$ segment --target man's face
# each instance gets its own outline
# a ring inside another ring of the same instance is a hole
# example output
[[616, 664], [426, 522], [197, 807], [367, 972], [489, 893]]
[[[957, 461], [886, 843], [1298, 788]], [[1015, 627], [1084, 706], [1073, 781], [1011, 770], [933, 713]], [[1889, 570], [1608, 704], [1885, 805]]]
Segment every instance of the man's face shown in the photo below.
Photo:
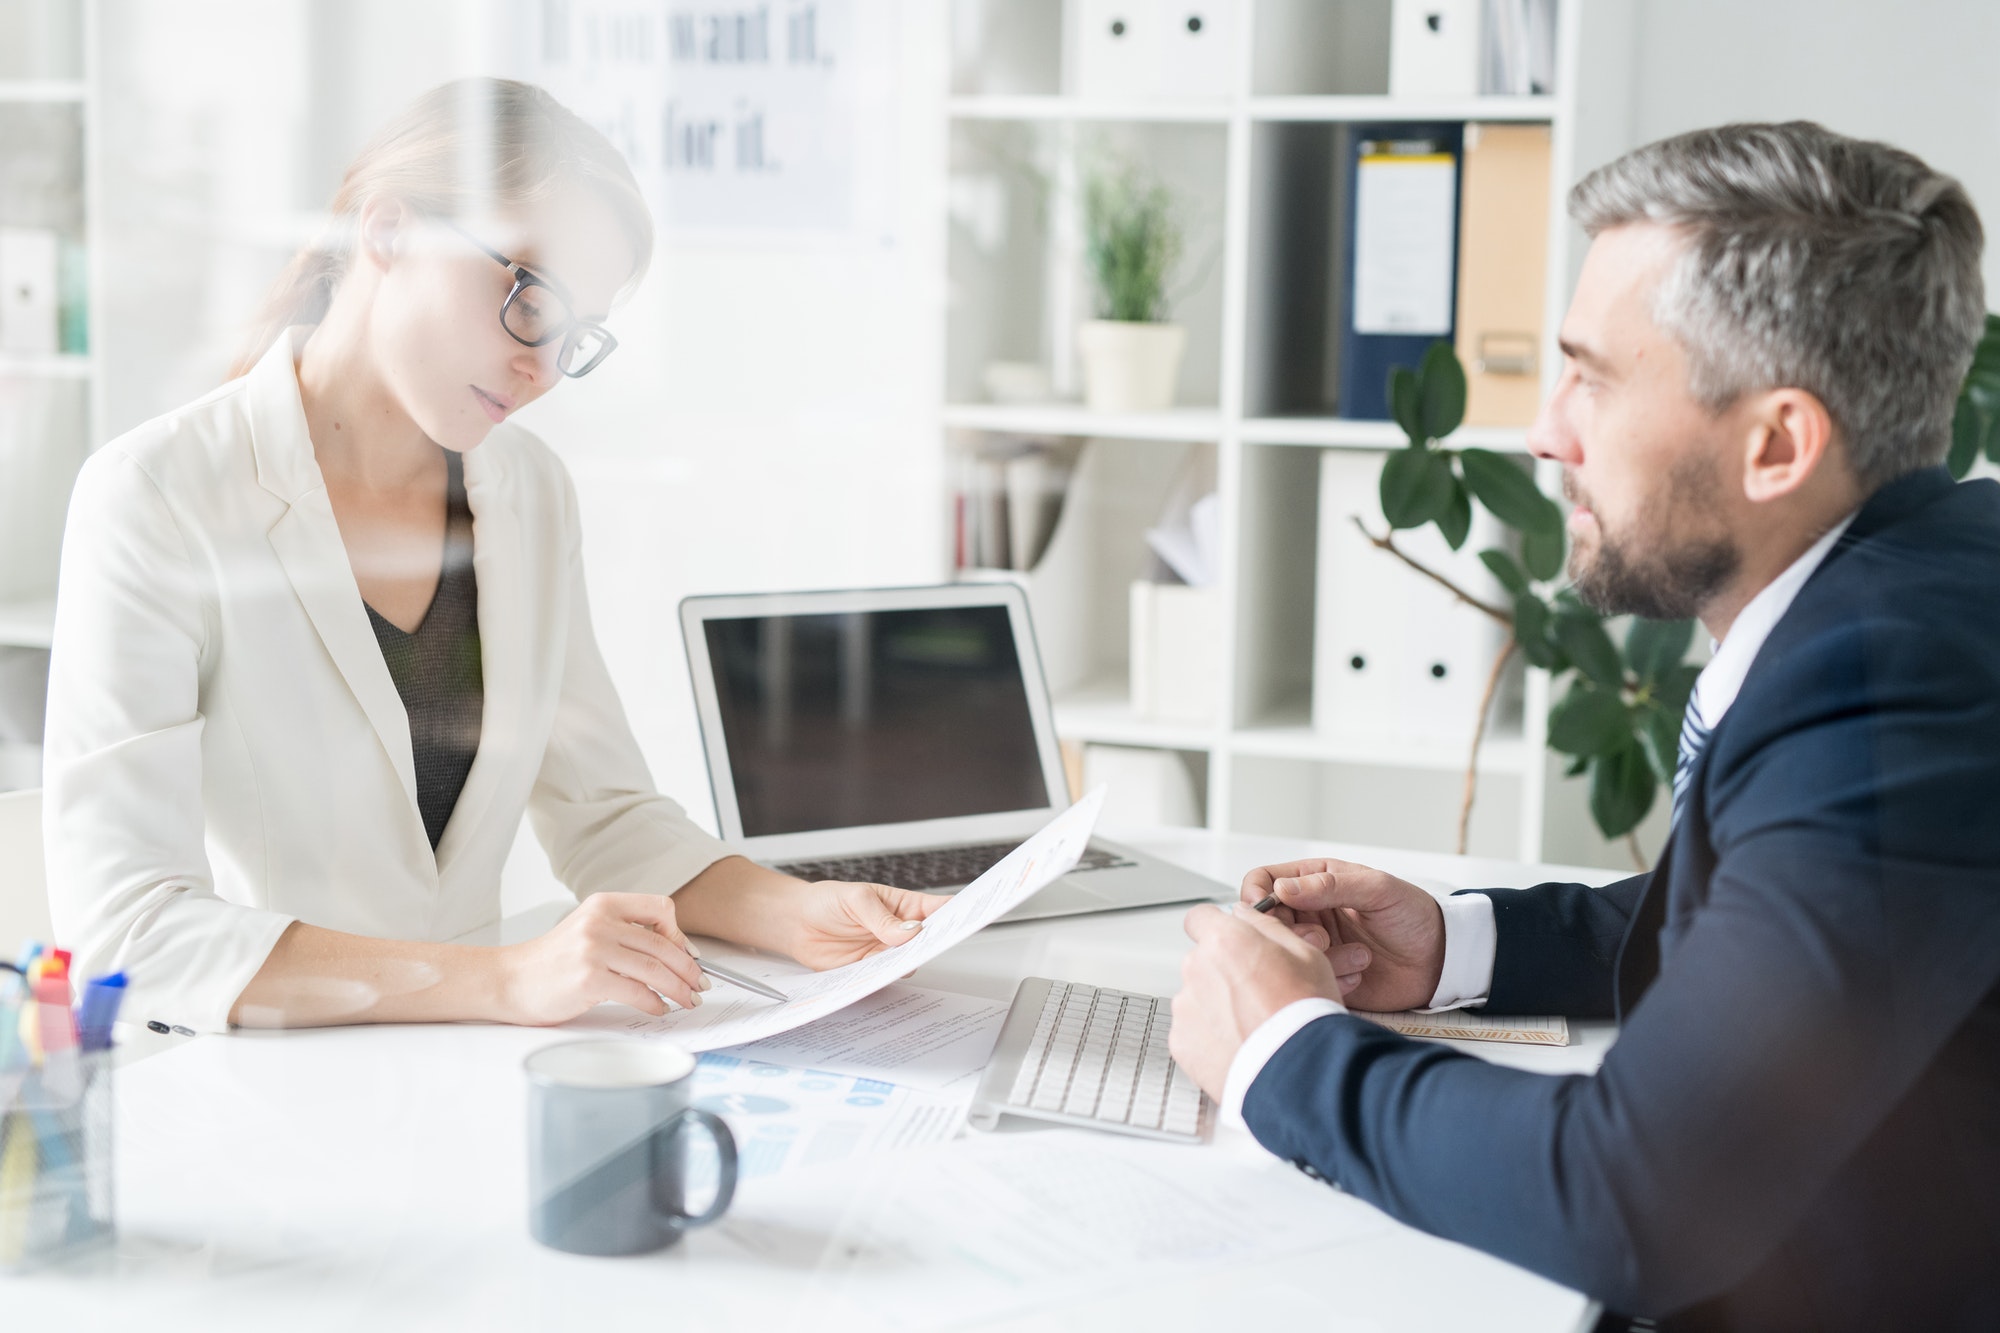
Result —
[[1601, 232], [1588, 253], [1560, 336], [1566, 363], [1559, 383], [1528, 434], [1532, 453], [1564, 464], [1564, 493], [1575, 505], [1567, 523], [1571, 544], [1569, 571], [1580, 596], [1602, 612], [1676, 620], [1694, 615], [1735, 576], [1742, 559], [1727, 519], [1734, 442], [1741, 438], [1728, 413], [1713, 414], [1688, 391], [1688, 364], [1679, 344], [1652, 321], [1653, 297], [1680, 253], [1681, 239], [1667, 227], [1638, 223]]

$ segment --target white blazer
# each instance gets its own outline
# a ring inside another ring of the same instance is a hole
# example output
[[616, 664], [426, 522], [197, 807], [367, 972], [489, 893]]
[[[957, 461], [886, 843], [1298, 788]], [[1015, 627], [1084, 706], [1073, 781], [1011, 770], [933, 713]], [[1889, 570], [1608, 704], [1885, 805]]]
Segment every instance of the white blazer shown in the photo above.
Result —
[[575, 492], [560, 461], [531, 433], [503, 424], [463, 459], [473, 531], [485, 697], [477, 756], [434, 855], [419, 814], [408, 720], [367, 616], [311, 445], [293, 365], [302, 330], [292, 330], [244, 377], [103, 447], [83, 467], [71, 500], [62, 557], [46, 729], [44, 823], [52, 920], [80, 975], [126, 970], [129, 1015], [217, 1030], [290, 921], [375, 937], [443, 941], [498, 919], [501, 870], [526, 808], [555, 873], [573, 892], [672, 891], [733, 850], [701, 830], [654, 788], [594, 641], [585, 593]]

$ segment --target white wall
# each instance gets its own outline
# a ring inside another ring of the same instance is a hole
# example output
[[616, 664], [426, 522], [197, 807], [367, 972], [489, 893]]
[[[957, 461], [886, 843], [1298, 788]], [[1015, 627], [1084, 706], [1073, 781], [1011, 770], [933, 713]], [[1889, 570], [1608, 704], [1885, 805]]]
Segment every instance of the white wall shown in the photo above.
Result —
[[2000, 82], [1993, 73], [2000, 50], [2000, 4], [1977, 0], [1641, 0], [1631, 107], [1637, 143], [1732, 120], [1812, 119], [1848, 135], [1884, 140], [1915, 153], [1965, 184], [1989, 229], [1985, 271], [1990, 305], [2000, 303]]

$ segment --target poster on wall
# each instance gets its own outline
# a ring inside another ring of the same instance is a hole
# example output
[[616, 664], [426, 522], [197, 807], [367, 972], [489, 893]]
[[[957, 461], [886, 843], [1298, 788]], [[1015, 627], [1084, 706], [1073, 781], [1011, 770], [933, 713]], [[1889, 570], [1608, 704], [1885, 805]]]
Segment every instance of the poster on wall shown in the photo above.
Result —
[[529, 0], [521, 27], [523, 76], [542, 85], [609, 136], [630, 161], [665, 231], [677, 240], [722, 239], [887, 240], [894, 192], [896, 0], [766, 0], [760, 3], [690, 3], [685, 0]]

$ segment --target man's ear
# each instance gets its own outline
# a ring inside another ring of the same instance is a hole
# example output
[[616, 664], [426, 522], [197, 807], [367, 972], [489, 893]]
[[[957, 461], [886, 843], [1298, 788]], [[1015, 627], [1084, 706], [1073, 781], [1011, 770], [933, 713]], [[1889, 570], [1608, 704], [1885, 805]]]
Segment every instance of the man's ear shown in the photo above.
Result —
[[411, 217], [409, 211], [395, 198], [377, 195], [369, 198], [360, 211], [357, 228], [357, 253], [380, 269], [387, 269], [396, 256]]
[[1765, 503], [1798, 492], [1820, 469], [1839, 466], [1833, 421], [1823, 402], [1810, 392], [1795, 388], [1781, 388], [1756, 395], [1747, 407], [1743, 484], [1745, 497], [1753, 503]]

